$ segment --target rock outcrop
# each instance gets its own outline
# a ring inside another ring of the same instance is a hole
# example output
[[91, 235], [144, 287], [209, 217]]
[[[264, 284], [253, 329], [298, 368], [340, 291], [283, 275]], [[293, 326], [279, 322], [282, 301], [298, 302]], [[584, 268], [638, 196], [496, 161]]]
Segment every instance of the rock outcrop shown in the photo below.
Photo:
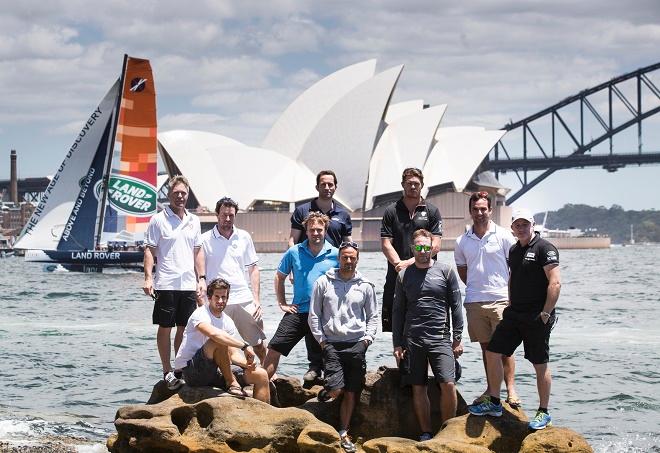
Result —
[[[304, 390], [296, 379], [280, 378], [275, 382], [281, 409], [249, 398], [232, 397], [217, 389], [184, 387], [174, 395], [161, 384], [155, 386], [149, 404], [123, 407], [117, 413], [115, 423], [118, 432], [108, 440], [107, 445], [110, 452], [160, 451], [165, 452], [342, 452], [336, 430], [339, 401], [319, 402], [315, 397], [320, 387]], [[432, 440], [424, 442], [415, 441], [419, 433], [413, 410], [410, 389], [400, 388], [398, 370], [382, 368], [374, 373], [368, 373], [365, 387], [353, 416], [350, 432], [360, 445], [361, 451], [370, 453], [430, 451], [458, 453], [522, 452], [593, 452], [581, 435], [565, 428], [549, 428], [532, 434], [527, 427], [527, 418], [522, 410], [512, 409], [505, 404], [505, 414], [499, 418], [466, 416], [466, 402], [459, 396], [459, 416], [450, 420], [442, 427], [438, 426], [439, 413], [433, 414], [438, 432]], [[431, 384], [428, 389], [433, 408], [438, 408], [439, 388]]]

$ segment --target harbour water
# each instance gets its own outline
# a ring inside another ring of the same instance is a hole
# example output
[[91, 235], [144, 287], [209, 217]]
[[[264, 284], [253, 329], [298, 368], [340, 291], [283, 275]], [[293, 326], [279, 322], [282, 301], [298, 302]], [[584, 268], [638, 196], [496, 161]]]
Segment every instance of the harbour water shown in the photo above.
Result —
[[[3, 357], [0, 372], [0, 441], [5, 445], [33, 443], [62, 436], [83, 438], [93, 445], [79, 446], [80, 451], [105, 451], [104, 440], [114, 431], [113, 420], [118, 406], [146, 402], [154, 383], [161, 377], [155, 342], [155, 328], [150, 324], [152, 301], [141, 292], [141, 274], [125, 272], [99, 274], [45, 273], [39, 264], [25, 263], [20, 258], [0, 259], [0, 348]], [[551, 409], [555, 424], [572, 428], [585, 436], [597, 452], [660, 452], [660, 393], [660, 276], [655, 265], [660, 245], [648, 245], [597, 250], [560, 251], [563, 288], [558, 306], [559, 322], [551, 337], [551, 367], [553, 374]], [[478, 344], [466, 343], [459, 391], [468, 399], [478, 396], [485, 386]], [[272, 335], [281, 316], [274, 299], [272, 282], [279, 254], [261, 255], [262, 296], [268, 336]], [[533, 367], [517, 352], [517, 382], [525, 411], [532, 416], [537, 404]], [[380, 300], [385, 264], [380, 253], [363, 253], [359, 268], [375, 282]], [[367, 355], [369, 369], [385, 364], [393, 365], [390, 334], [381, 334]], [[304, 346], [302, 342], [280, 366], [280, 373], [300, 376], [305, 370]], [[452, 262], [451, 252], [441, 252], [441, 261]]]

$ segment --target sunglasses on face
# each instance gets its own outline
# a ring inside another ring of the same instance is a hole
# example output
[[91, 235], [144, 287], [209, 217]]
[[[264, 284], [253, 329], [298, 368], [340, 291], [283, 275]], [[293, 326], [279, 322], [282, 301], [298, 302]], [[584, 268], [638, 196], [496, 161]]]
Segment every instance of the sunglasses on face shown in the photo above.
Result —
[[413, 247], [415, 251], [419, 252], [424, 251], [428, 252], [431, 250], [432, 246], [428, 245], [414, 245]]

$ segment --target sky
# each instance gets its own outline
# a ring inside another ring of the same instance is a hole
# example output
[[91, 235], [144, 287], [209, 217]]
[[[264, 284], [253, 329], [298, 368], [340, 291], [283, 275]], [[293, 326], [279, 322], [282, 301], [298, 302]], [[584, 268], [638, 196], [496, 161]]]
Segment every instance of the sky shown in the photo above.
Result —
[[[290, 0], [252, 1], [199, 0], [195, 2], [110, 0], [99, 2], [76, 0], [22, 1], [0, 0], [0, 179], [9, 178], [9, 150], [17, 149], [19, 178], [53, 174], [83, 124], [120, 73], [123, 53], [151, 60], [157, 92], [159, 130], [194, 129], [218, 133], [258, 147], [277, 118], [296, 97], [315, 82], [342, 67], [376, 57], [379, 71], [401, 64], [405, 65], [392, 102], [420, 99], [431, 105], [449, 104], [441, 126], [470, 125], [496, 129], [530, 115], [580, 91], [659, 60], [660, 36], [660, 7], [656, 1], [482, 1], [461, 2], [429, 0], [338, 1], [328, 2]], [[659, 197], [648, 197], [649, 190], [660, 194], [660, 166], [628, 167], [611, 174], [602, 169], [564, 170], [555, 173], [513, 204], [539, 211], [558, 209], [568, 202], [610, 207], [613, 203], [628, 209], [658, 209]], [[660, 151], [658, 119], [643, 140], [648, 151]], [[636, 149], [636, 138], [629, 134], [614, 143], [625, 152]], [[517, 190], [517, 178], [509, 172], [500, 181]], [[605, 106], [603, 99], [595, 101], [596, 108]], [[653, 81], [660, 87], [660, 75]]]

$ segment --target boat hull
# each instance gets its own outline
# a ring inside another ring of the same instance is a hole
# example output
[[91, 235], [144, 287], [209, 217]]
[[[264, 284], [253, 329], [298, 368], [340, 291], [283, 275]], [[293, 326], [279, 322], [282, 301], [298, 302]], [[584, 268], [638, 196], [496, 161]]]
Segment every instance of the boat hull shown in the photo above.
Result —
[[38, 250], [27, 250], [25, 254], [25, 260], [30, 262], [53, 263], [104, 267], [111, 266], [142, 265], [144, 256], [143, 251], [90, 251], [86, 250], [74, 251]]

